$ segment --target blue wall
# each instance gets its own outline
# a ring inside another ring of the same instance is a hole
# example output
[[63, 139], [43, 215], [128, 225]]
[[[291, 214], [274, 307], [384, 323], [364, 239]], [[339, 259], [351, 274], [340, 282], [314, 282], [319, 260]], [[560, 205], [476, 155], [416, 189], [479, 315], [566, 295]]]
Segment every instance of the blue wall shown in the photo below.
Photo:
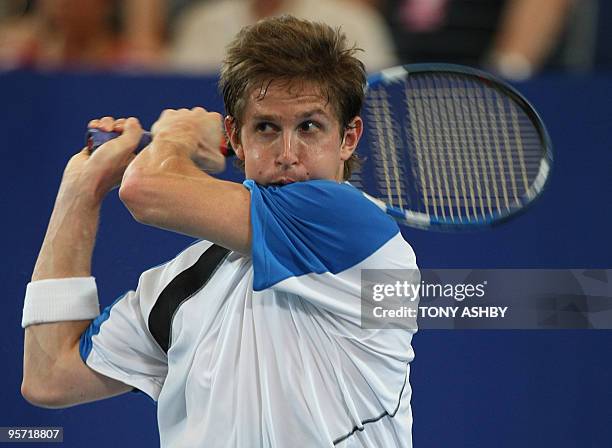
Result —
[[[163, 108], [202, 105], [210, 109], [222, 110], [213, 79], [114, 75], [12, 73], [0, 74], [0, 141], [2, 158], [1, 195], [3, 215], [2, 249], [5, 257], [2, 273], [5, 289], [0, 324], [3, 386], [0, 390], [0, 426], [64, 426], [66, 447], [156, 446], [158, 442], [154, 404], [143, 395], [133, 394], [71, 409], [51, 411], [34, 408], [22, 399], [19, 392], [22, 369], [22, 331], [19, 325], [23, 294], [41, 243], [65, 161], [80, 148], [87, 120], [103, 115], [136, 115], [149, 127]], [[464, 331], [421, 331], [415, 339], [416, 358], [412, 372], [415, 447], [612, 447], [612, 331]], [[556, 147], [556, 165], [550, 189], [527, 214], [499, 228], [480, 233], [444, 234], [405, 229], [423, 267], [573, 267], [612, 268], [612, 179], [612, 145], [609, 138], [612, 125], [612, 75], [574, 78], [550, 75], [519, 86], [544, 117]], [[127, 289], [135, 286], [140, 271], [168, 259], [192, 240], [135, 223], [113, 193], [104, 204], [94, 263], [103, 306]], [[238, 174], [230, 170], [225, 177], [239, 179]]]

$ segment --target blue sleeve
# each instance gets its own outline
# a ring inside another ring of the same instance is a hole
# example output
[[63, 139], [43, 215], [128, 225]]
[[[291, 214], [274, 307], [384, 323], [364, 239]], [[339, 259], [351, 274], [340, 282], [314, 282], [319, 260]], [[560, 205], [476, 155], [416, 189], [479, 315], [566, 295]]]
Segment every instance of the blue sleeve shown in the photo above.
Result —
[[280, 187], [275, 186], [265, 187], [247, 179], [244, 183], [251, 193], [252, 252], [254, 271], [254, 290], [261, 291], [285, 279], [311, 273], [339, 273], [364, 260], [400, 231], [395, 222], [352, 186], [331, 181], [319, 180], [295, 183]]

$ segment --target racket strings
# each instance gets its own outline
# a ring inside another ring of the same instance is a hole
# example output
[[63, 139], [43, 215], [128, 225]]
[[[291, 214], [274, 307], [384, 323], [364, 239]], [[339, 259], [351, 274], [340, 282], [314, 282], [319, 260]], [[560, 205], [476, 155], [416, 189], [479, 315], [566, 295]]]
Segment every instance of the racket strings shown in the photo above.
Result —
[[[516, 206], [529, 188], [535, 173], [535, 166], [541, 158], [540, 144], [537, 133], [524, 113], [510, 100], [495, 90], [475, 83], [464, 76], [416, 76], [404, 86], [406, 110], [405, 114], [410, 122], [408, 139], [416, 155], [412, 162], [418, 166], [412, 169], [420, 186], [421, 198], [425, 212], [436, 217], [456, 217], [474, 220], [496, 213], [500, 214]], [[525, 142], [524, 134], [530, 138]]]
[[[435, 191], [434, 181], [434, 177], [432, 169], [432, 161], [430, 157], [430, 153], [423, 148], [429, 146], [428, 141], [429, 135], [426, 131], [425, 126], [427, 119], [420, 103], [410, 101], [409, 92], [406, 96], [406, 105], [409, 110], [409, 114], [404, 115], [407, 122], [404, 129], [411, 129], [412, 133], [410, 134], [413, 150], [410, 154], [411, 156], [411, 165], [413, 169], [413, 176], [418, 180], [422, 193], [422, 198], [425, 210], [429, 210], [431, 206], [435, 211], [438, 207], [438, 195], [432, 193]], [[414, 117], [410, 121], [409, 117]]]
[[477, 186], [479, 207], [474, 209], [481, 211], [482, 218], [487, 210], [489, 214], [493, 212], [493, 198], [491, 182], [487, 181], [487, 174], [490, 174], [492, 182], [496, 182], [496, 176], [494, 171], [487, 171], [489, 165], [487, 165], [486, 148], [483, 136], [487, 133], [483, 132], [482, 113], [482, 109], [478, 106], [483, 102], [479, 97], [478, 92], [467, 87], [459, 91], [469, 100], [465, 102], [465, 106], [469, 111], [469, 115], [472, 125], [467, 127], [471, 130], [472, 141], [474, 142], [474, 151], [475, 155], [474, 162], [474, 171], [476, 175], [475, 181]]
[[[470, 150], [470, 139], [467, 135], [464, 128], [458, 125], [464, 124], [468, 116], [464, 108], [465, 104], [459, 103], [454, 95], [446, 95], [443, 99], [438, 98], [433, 92], [431, 95], [432, 101], [436, 103], [438, 109], [444, 111], [446, 120], [449, 127], [453, 130], [452, 134], [455, 138], [447, 145], [445, 145], [443, 149], [451, 161], [455, 156], [458, 162], [450, 167], [455, 177], [460, 176], [462, 180], [462, 195], [456, 189], [454, 198], [455, 202], [451, 201], [446, 205], [449, 207], [455, 207], [459, 210], [459, 215], [469, 217], [469, 213], [470, 205], [474, 210], [476, 207], [476, 192], [481, 189], [476, 185], [472, 175], [463, 175], [469, 172], [474, 173], [473, 165], [474, 161], [472, 157], [468, 157], [468, 152], [452, 151], [453, 148], [459, 147]], [[444, 79], [436, 81], [439, 84], [445, 84]], [[457, 116], [461, 119], [452, 119]]]
[[374, 188], [365, 188], [375, 197], [398, 209], [407, 209], [438, 218], [462, 222], [483, 220], [502, 215], [514, 208], [519, 208], [524, 200], [534, 193], [548, 174], [542, 168], [542, 147], [541, 136], [531, 119], [515, 101], [503, 92], [469, 76], [445, 73], [441, 74], [422, 73], [405, 77], [397, 81], [370, 89], [366, 101], [367, 132], [376, 151], [372, 151], [363, 168], [368, 174], [357, 173], [352, 177], [359, 182], [367, 183], [370, 177], [374, 179]]
[[375, 125], [374, 140], [379, 150], [373, 154], [378, 190], [384, 194], [377, 197], [398, 208], [404, 208], [408, 205], [406, 200], [408, 196], [404, 191], [404, 186], [402, 180], [405, 176], [402, 168], [405, 164], [399, 152], [393, 149], [400, 145], [402, 139], [398, 131], [399, 127], [393, 117], [388, 93], [382, 89], [371, 92], [369, 99], [369, 120]]
[[[418, 124], [418, 133], [421, 138], [425, 135], [425, 140], [419, 143], [414, 137], [412, 140], [426, 165], [427, 178], [420, 178], [421, 185], [428, 182], [430, 187], [428, 194], [424, 194], [424, 200], [427, 195], [432, 203], [431, 209], [437, 217], [439, 209], [441, 216], [446, 217], [447, 208], [445, 202], [448, 192], [448, 178], [445, 168], [446, 164], [440, 149], [443, 145], [442, 137], [439, 132], [429, 132], [427, 128], [431, 126], [439, 129], [440, 125], [440, 121], [437, 112], [431, 107], [424, 107], [423, 103], [407, 96], [407, 102], [410, 106], [414, 102], [416, 108], [412, 108], [418, 115], [419, 119], [415, 120]], [[424, 86], [423, 92], [427, 93], [427, 87]], [[406, 92], [410, 95], [411, 91]]]

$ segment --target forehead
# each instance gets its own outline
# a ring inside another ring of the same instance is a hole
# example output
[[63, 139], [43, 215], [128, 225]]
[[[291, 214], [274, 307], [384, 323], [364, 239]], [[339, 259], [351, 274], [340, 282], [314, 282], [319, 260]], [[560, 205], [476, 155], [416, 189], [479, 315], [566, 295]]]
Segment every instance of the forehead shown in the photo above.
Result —
[[244, 111], [244, 118], [248, 119], [261, 115], [279, 115], [286, 116], [293, 115], [298, 116], [315, 111], [332, 119], [336, 118], [332, 105], [318, 84], [311, 82], [287, 82], [273, 81], [252, 88], [248, 91]]

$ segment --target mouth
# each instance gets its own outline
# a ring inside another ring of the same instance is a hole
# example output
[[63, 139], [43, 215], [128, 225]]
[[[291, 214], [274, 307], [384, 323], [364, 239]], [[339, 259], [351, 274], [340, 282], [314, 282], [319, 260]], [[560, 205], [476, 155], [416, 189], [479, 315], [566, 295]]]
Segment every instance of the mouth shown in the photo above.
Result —
[[282, 177], [270, 183], [270, 185], [278, 186], [282, 186], [287, 185], [298, 181], [294, 179], [289, 177]]

